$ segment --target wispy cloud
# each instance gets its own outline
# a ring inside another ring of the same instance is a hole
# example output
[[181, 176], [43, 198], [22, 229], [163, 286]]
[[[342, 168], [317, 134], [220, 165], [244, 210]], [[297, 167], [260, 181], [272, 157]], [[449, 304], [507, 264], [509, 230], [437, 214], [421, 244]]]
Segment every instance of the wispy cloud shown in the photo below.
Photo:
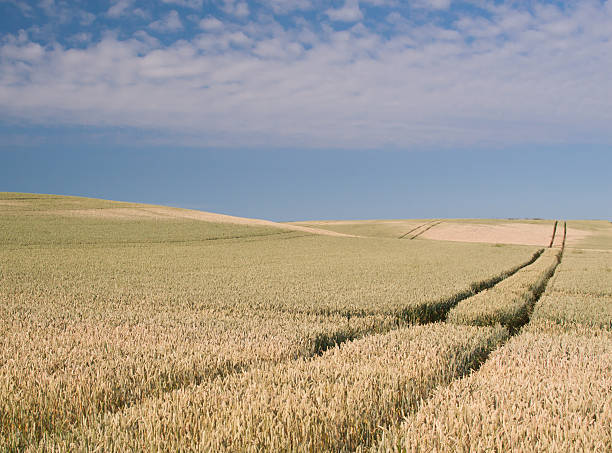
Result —
[[122, 15], [132, 6], [134, 0], [116, 0], [112, 5], [107, 11], [107, 16], [114, 18], [120, 17]]
[[328, 9], [326, 13], [332, 21], [353, 22], [359, 21], [363, 18], [363, 14], [359, 6], [359, 0], [345, 0], [344, 4], [341, 8], [335, 9]]
[[248, 16], [250, 12], [250, 9], [246, 1], [234, 0], [222, 0], [222, 9], [228, 14], [243, 18]]
[[223, 22], [216, 18], [211, 16], [208, 16], [200, 21], [199, 23], [199, 27], [204, 30], [211, 31], [221, 30], [224, 28], [223, 23]]
[[175, 10], [171, 10], [166, 16], [159, 20], [153, 22], [149, 24], [149, 28], [159, 32], [175, 32], [182, 29], [183, 25], [181, 21], [178, 12]]
[[0, 3], [6, 3], [11, 4], [21, 11], [21, 13], [27, 16], [31, 16], [31, 14], [33, 11], [32, 7], [26, 2], [21, 0], [0, 0]]
[[312, 0], [265, 0], [261, 2], [266, 6], [270, 8], [277, 14], [286, 14], [298, 10], [308, 10], [314, 7]]
[[[562, 8], [551, 4], [529, 8], [488, 4], [484, 16], [465, 8], [450, 21], [412, 22], [407, 12], [388, 10], [383, 23], [344, 21], [337, 29], [329, 11], [313, 22], [297, 16], [289, 25], [269, 15], [249, 15], [235, 21], [210, 14], [201, 17], [198, 30], [191, 35], [182, 35], [174, 42], [162, 43], [166, 31], [185, 32], [178, 11], [167, 12], [149, 26], [149, 33], [138, 30], [126, 36], [109, 32], [94, 42], [84, 33], [77, 49], [65, 44], [36, 42], [26, 32], [4, 36], [0, 42], [0, 111], [5, 117], [20, 118], [35, 123], [140, 128], [166, 134], [176, 140], [206, 146], [237, 146], [352, 148], [407, 148], [505, 145], [527, 143], [589, 143], [612, 144], [612, 57], [612, 0], [605, 3], [583, 2]], [[365, 4], [346, 2], [340, 9], [357, 7], [365, 17]], [[239, 3], [229, 2], [220, 5], [232, 14]]]
[[171, 4], [173, 4], [184, 7], [199, 10], [203, 8], [203, 6], [204, 0], [162, 0], [162, 3]]
[[450, 0], [418, 0], [414, 2], [418, 7], [440, 10], [448, 9], [451, 5], [452, 1]]

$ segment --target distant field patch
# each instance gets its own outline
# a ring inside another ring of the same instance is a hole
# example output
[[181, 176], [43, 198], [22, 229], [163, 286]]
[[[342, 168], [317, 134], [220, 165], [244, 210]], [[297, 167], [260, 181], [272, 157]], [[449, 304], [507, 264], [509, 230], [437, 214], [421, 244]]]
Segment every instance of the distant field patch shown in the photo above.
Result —
[[[333, 236], [349, 236], [353, 235], [312, 227], [279, 223], [261, 219], [246, 218], [202, 211], [168, 207], [75, 197], [0, 192], [0, 216], [6, 216], [7, 222], [18, 222], [25, 219], [28, 224], [39, 221], [46, 216], [102, 220], [135, 221], [165, 220], [182, 221], [186, 220], [207, 222], [211, 228], [229, 230], [226, 225], [238, 225], [262, 229], [299, 231], [306, 233]], [[245, 235], [258, 234], [262, 231], [252, 230]], [[226, 231], [221, 237], [232, 237], [232, 233]], [[62, 221], [51, 221], [57, 223]], [[25, 230], [31, 229], [27, 226]]]
[[358, 220], [330, 221], [326, 220], [320, 221], [294, 222], [285, 224], [290, 225], [308, 227], [331, 231], [338, 233], [368, 237], [393, 238], [398, 238], [429, 221], [426, 219], [412, 219], [408, 220]]
[[[538, 246], [549, 246], [553, 231], [552, 224], [537, 224], [516, 222], [495, 224], [482, 224], [451, 222], [444, 222], [424, 232], [420, 237], [426, 239], [465, 242], [495, 243], [533, 245]], [[589, 233], [577, 230], [568, 231], [568, 237], [576, 238]]]
[[[567, 221], [568, 229], [568, 240], [565, 244], [570, 247], [597, 250], [605, 250], [612, 251], [612, 222], [603, 220], [583, 221], [577, 220]], [[570, 234], [570, 231], [575, 234], [575, 229], [585, 233], [580, 235]]]

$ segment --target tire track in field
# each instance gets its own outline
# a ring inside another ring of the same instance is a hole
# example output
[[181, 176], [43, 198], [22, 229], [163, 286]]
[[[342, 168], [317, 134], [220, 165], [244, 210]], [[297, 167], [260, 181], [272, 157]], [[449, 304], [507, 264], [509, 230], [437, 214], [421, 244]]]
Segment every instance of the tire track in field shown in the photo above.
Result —
[[[515, 335], [519, 334], [522, 327], [529, 323], [535, 306], [545, 291], [549, 283], [555, 274], [558, 267], [561, 263], [564, 251], [565, 242], [564, 241], [559, 253], [556, 258], [556, 262], [552, 268], [547, 271], [536, 281], [534, 286], [524, 295], [529, 298], [528, 314], [527, 319], [520, 327], [513, 329], [508, 329], [509, 337], [496, 348], [488, 351], [481, 361], [475, 367], [470, 370], [470, 372], [475, 372], [484, 364], [490, 355], [490, 354], [504, 346], [506, 342]], [[532, 260], [531, 264], [537, 260], [542, 254], [545, 249], [540, 249], [539, 253], [536, 258]], [[564, 222], [563, 229], [563, 236], [565, 239], [566, 231], [566, 222]], [[523, 266], [514, 273], [526, 266]]]
[[565, 243], [567, 232], [567, 221], [558, 221], [557, 227], [550, 247], [560, 249], [565, 247]]
[[406, 239], [412, 240], [419, 236], [430, 229], [438, 225], [443, 222], [441, 220], [437, 221], [433, 220], [422, 224], [399, 237], [399, 239], [408, 238]]
[[567, 228], [567, 223], [568, 222], [564, 221], [564, 227], [562, 243], [562, 251], [564, 250], [566, 242]]
[[550, 242], [548, 248], [552, 248], [554, 241], [557, 228], [558, 222], [556, 219], [553, 226], [553, 230]]
[[438, 221], [430, 225], [424, 229], [420, 231], [416, 234], [409, 239], [412, 240], [413, 240], [427, 231], [432, 228], [442, 223], [442, 221]]
[[529, 324], [535, 306], [545, 291], [548, 285], [562, 261], [563, 256], [565, 249], [565, 243], [567, 231], [567, 223], [565, 220], [563, 223], [563, 237], [560, 251], [557, 257], [556, 263], [553, 269], [546, 275], [541, 284], [536, 287], [533, 291], [534, 297], [533, 301], [530, 303], [528, 319], [525, 324]]
[[[480, 350], [472, 363], [447, 383], [436, 386], [431, 389], [428, 396], [422, 399], [416, 408], [408, 414], [398, 414], [397, 419], [398, 422], [407, 415], [416, 414], [424, 403], [429, 400], [438, 388], [448, 387], [454, 382], [461, 379], [469, 374], [477, 372], [487, 361], [492, 353], [503, 347], [512, 337], [520, 332], [520, 328], [513, 330], [508, 330], [508, 337], [497, 346], [491, 349], [484, 349]], [[564, 248], [564, 242], [557, 257], [556, 263], [552, 269], [544, 274], [544, 277], [530, 290], [531, 300], [529, 313], [527, 321], [523, 325], [527, 324], [530, 319], [535, 305], [545, 291], [548, 284], [555, 273], [562, 259]], [[379, 442], [383, 431], [392, 424], [381, 426], [381, 431], [377, 437]], [[545, 249], [540, 249], [538, 254], [529, 264], [535, 262], [542, 254]], [[564, 222], [563, 229], [564, 229], [563, 236], [565, 239], [566, 231], [566, 222]], [[514, 271], [511, 275], [517, 272], [528, 264]], [[364, 444], [366, 451], [372, 444], [368, 445]], [[498, 283], [505, 280], [505, 278], [498, 281]]]
[[434, 219], [419, 225], [416, 227], [398, 237], [398, 239], [402, 239], [407, 236], [411, 233], [435, 221], [435, 219]]
[[[495, 347], [491, 348], [480, 348], [474, 351], [471, 361], [451, 379], [447, 382], [435, 386], [430, 389], [427, 396], [421, 400], [419, 404], [414, 409], [407, 413], [398, 413], [395, 421], [391, 421], [381, 426], [377, 436], [378, 440], [369, 440], [361, 444], [365, 452], [379, 441], [384, 430], [395, 423], [400, 422], [402, 418], [414, 414], [419, 411], [420, 407], [434, 394], [437, 389], [450, 386], [454, 382], [472, 373], [477, 372], [488, 359], [493, 352], [504, 346], [511, 337], [518, 332], [507, 331], [509, 336]], [[541, 257], [545, 249], [539, 249], [528, 262], [516, 267], [511, 271], [506, 273], [503, 277], [492, 280], [485, 285], [480, 286], [470, 295], [465, 296], [461, 300], [476, 294], [486, 289], [490, 289], [507, 278], [515, 274]], [[533, 306], [537, 302], [544, 291], [548, 282], [554, 273], [560, 261], [561, 252], [558, 258], [557, 264], [541, 285], [534, 289], [534, 296]], [[447, 313], [452, 307], [448, 307]]]
[[[438, 319], [430, 319], [429, 322], [444, 321], [450, 309], [462, 300], [477, 294], [485, 290], [493, 287], [515, 274], [524, 268], [536, 262], [542, 255], [546, 249], [542, 248], [535, 252], [531, 259], [524, 263], [514, 268], [487, 281], [473, 283], [471, 291], [458, 294], [455, 301], [446, 307], [442, 317]], [[484, 348], [475, 351], [473, 359], [468, 366], [467, 366], [446, 383], [435, 386], [430, 389], [429, 393], [409, 414], [417, 413], [421, 405], [433, 395], [436, 389], [449, 386], [457, 380], [461, 379], [471, 373], [477, 372], [480, 368], [489, 358], [492, 353], [505, 345], [510, 338], [518, 333], [519, 329], [512, 331], [508, 330], [508, 337], [496, 347], [490, 349]], [[558, 255], [554, 267], [537, 280], [535, 286], [530, 290], [531, 300], [527, 323], [531, 317], [533, 308], [544, 292], [550, 280], [553, 276], [561, 261], [564, 249], [564, 241], [562, 247]], [[369, 440], [361, 445], [367, 450], [378, 441]], [[382, 426], [378, 434], [379, 440], [384, 429], [392, 425], [393, 421]], [[398, 422], [408, 414], [398, 413], [395, 421]], [[563, 236], [565, 240], [566, 228], [566, 223], [564, 223], [564, 231]], [[428, 229], [436, 225], [431, 225]]]
[[[509, 336], [507, 340], [498, 346], [495, 350], [501, 348], [511, 337], [520, 333], [521, 328], [530, 322], [534, 307], [544, 293], [549, 283], [555, 275], [556, 271], [561, 263], [564, 251], [565, 242], [564, 240], [561, 249], [556, 258], [556, 261], [553, 267], [547, 271], [536, 281], [534, 286], [530, 289], [526, 295], [529, 299], [528, 313], [527, 320], [522, 325], [515, 329], [509, 329]], [[564, 222], [563, 229], [563, 237], [565, 240], [566, 231], [566, 222]], [[476, 371], [486, 360], [485, 360], [473, 371]], [[489, 354], [495, 351], [492, 349]]]

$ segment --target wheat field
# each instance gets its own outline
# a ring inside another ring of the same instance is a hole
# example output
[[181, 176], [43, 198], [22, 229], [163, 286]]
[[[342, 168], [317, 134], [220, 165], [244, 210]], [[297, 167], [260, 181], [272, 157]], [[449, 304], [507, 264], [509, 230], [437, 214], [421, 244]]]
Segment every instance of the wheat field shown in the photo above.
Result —
[[[445, 219], [349, 222], [300, 222], [302, 228], [184, 210], [102, 200], [36, 194], [0, 193], [0, 451], [553, 451], [611, 451], [612, 255], [608, 238], [612, 228], [601, 222], [558, 222], [553, 239], [553, 220], [503, 221], [513, 227], [496, 228], [501, 221], [456, 220], [446, 223], [488, 229], [487, 242], [427, 239], [425, 230], [434, 231]], [[550, 247], [516, 243], [516, 231], [534, 231], [549, 231]]]

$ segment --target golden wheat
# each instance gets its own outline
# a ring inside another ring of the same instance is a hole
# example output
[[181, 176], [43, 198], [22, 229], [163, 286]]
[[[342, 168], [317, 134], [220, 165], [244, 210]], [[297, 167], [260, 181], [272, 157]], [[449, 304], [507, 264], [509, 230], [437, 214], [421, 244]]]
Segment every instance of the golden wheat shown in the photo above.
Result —
[[259, 312], [228, 313], [207, 311], [183, 311], [180, 316], [154, 313], [145, 321], [116, 323], [93, 319], [77, 321], [32, 316], [2, 323], [4, 336], [0, 340], [0, 420], [0, 438], [5, 437], [7, 445], [20, 445], [38, 440], [44, 433], [72, 429], [76, 426], [89, 423], [97, 416], [106, 412], [114, 412], [149, 395], [158, 395], [176, 388], [198, 383], [261, 363], [274, 363], [299, 357], [309, 357], [332, 345], [371, 331], [388, 328], [383, 318], [366, 317], [350, 320], [337, 316], [326, 317]]
[[612, 254], [594, 251], [570, 250], [565, 253], [563, 261], [560, 265], [545, 294], [536, 305], [533, 314], [533, 322], [550, 321], [570, 327], [580, 324], [595, 327], [612, 329]]
[[378, 451], [425, 452], [436, 451], [471, 452], [576, 452], [580, 451], [603, 452], [612, 451], [612, 335], [574, 335], [558, 331], [553, 334], [537, 333], [526, 331], [510, 340], [504, 347], [494, 353], [477, 373], [453, 383], [449, 388], [440, 388], [413, 416], [409, 416], [402, 425], [385, 432], [383, 439], [374, 450]]
[[321, 357], [256, 369], [170, 393], [160, 398], [148, 399], [115, 415], [106, 417], [100, 424], [66, 439], [47, 437], [39, 446], [40, 450], [167, 451], [349, 451], [364, 443], [370, 443], [377, 439], [381, 427], [414, 410], [419, 401], [434, 388], [466, 373], [507, 337], [506, 330], [434, 324], [400, 329], [386, 334], [372, 335], [327, 351]]
[[543, 290], [546, 283], [554, 271], [558, 263], [560, 250], [552, 249], [546, 249], [540, 257], [532, 264], [523, 268], [497, 285], [476, 295], [462, 301], [450, 311], [447, 319], [450, 323], [477, 325], [494, 325], [498, 323], [515, 329], [528, 321], [531, 309], [536, 299]]
[[[433, 323], [425, 326], [405, 326], [442, 319], [456, 302], [497, 283], [494, 288], [461, 302], [448, 319], [454, 322], [519, 325], [554, 268], [556, 251], [547, 251], [530, 266], [535, 247], [369, 238], [322, 237], [258, 225], [235, 225], [185, 219], [162, 219], [137, 205], [79, 198], [0, 193], [0, 451], [343, 451], [398, 448], [479, 449], [610, 450], [610, 332], [605, 328], [611, 293], [608, 258], [576, 250], [569, 253], [536, 309], [533, 321], [472, 376], [453, 383], [449, 394], [442, 388], [475, 368], [509, 336], [504, 328]], [[382, 224], [371, 222], [339, 226], [389, 238], [415, 221]], [[427, 422], [440, 429], [429, 432]]]

